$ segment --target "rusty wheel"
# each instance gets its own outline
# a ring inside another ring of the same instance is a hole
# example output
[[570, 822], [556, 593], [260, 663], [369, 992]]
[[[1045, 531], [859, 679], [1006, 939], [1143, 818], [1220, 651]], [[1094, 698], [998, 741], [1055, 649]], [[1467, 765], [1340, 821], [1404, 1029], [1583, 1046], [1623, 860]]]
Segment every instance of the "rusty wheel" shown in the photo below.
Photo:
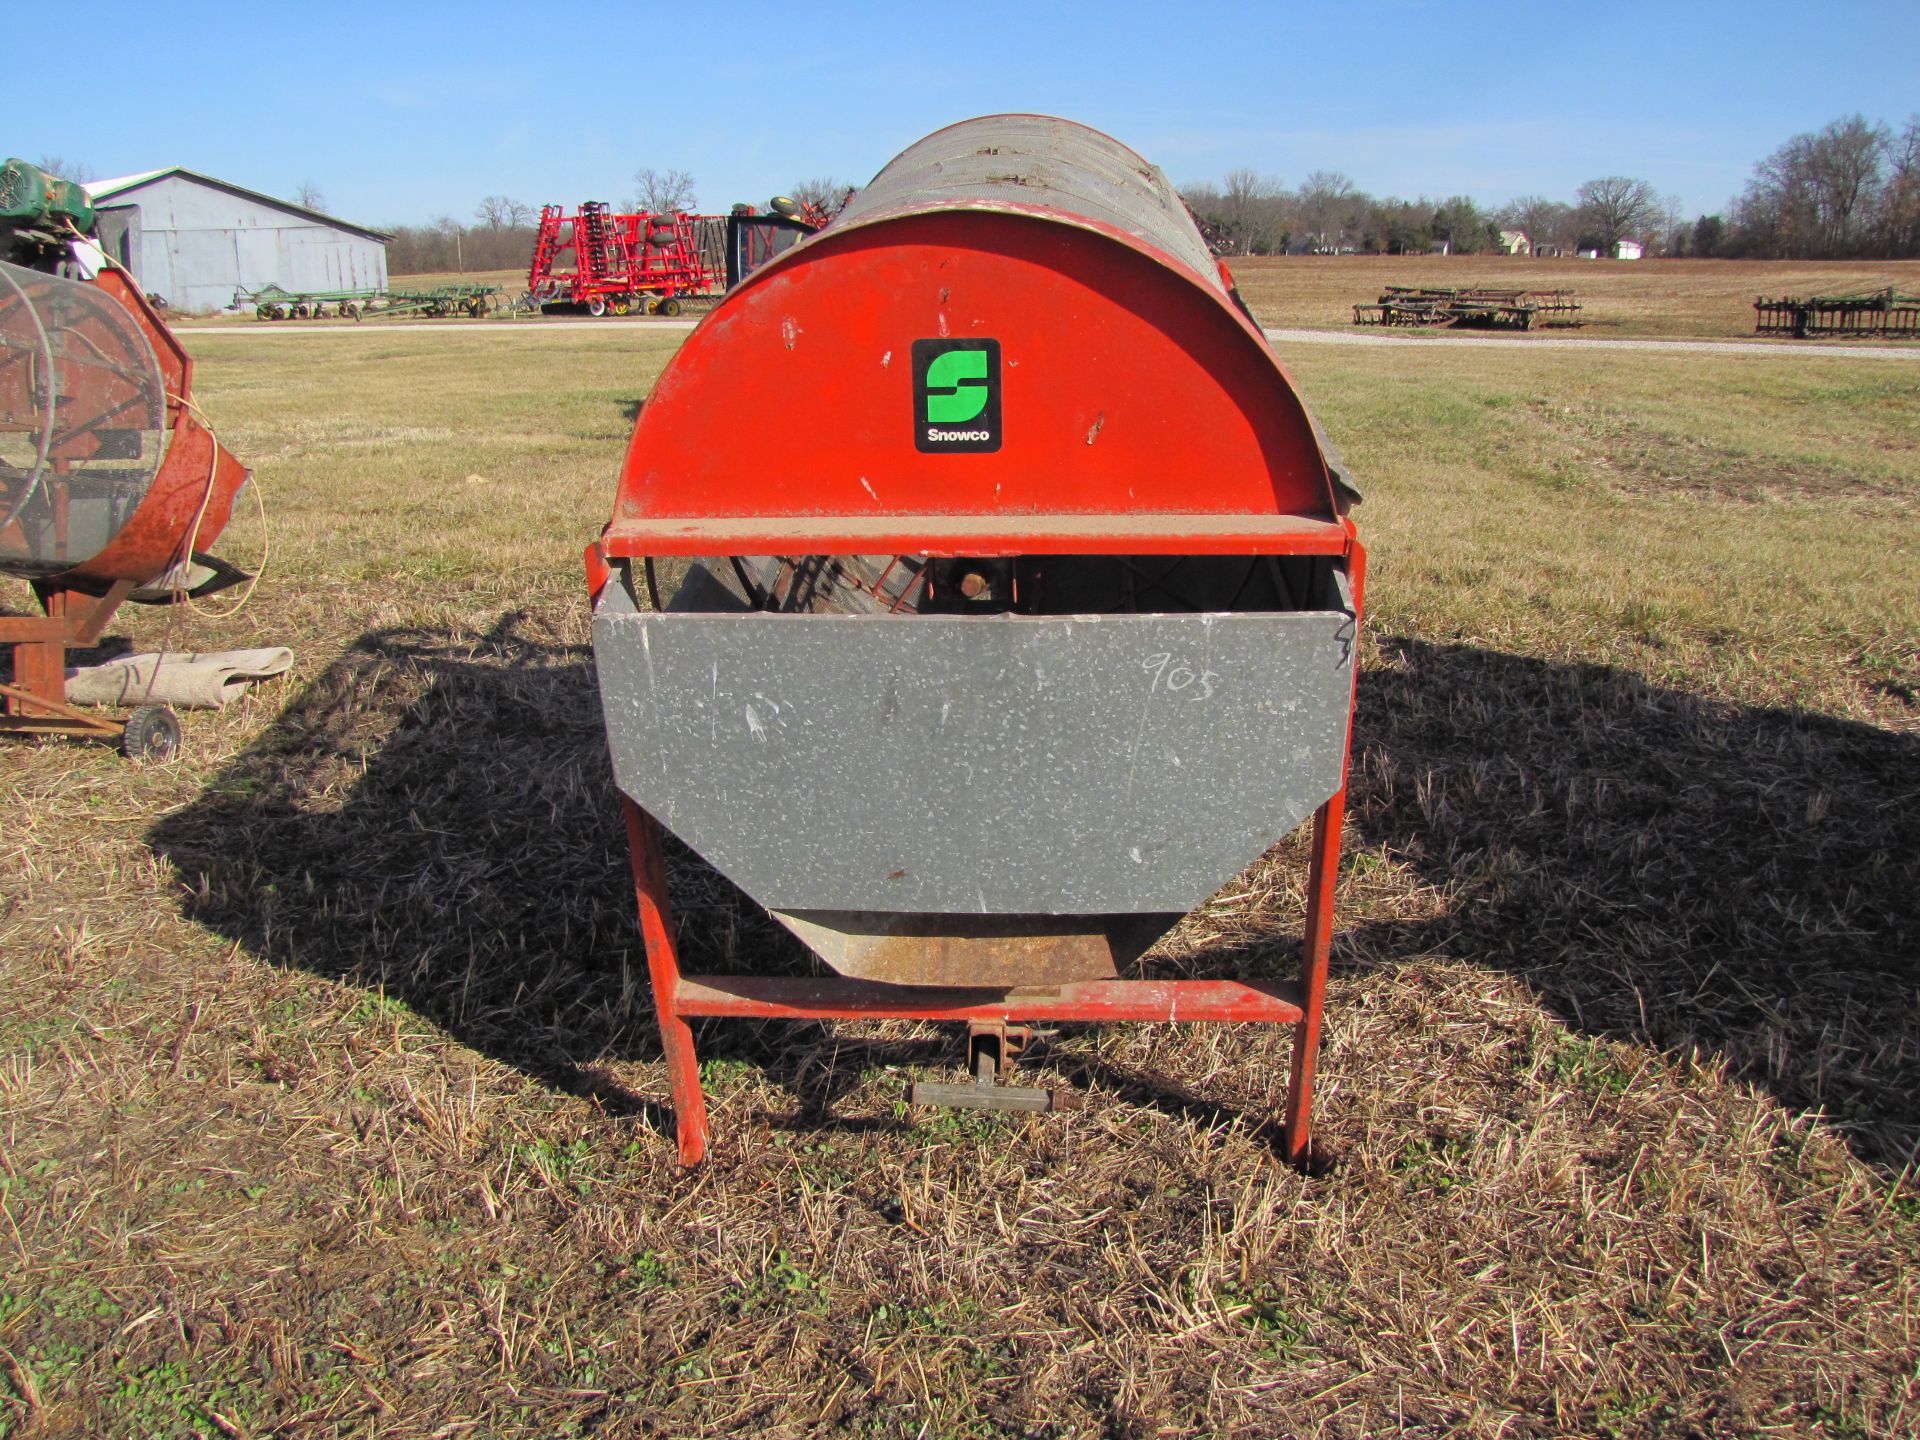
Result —
[[162, 763], [176, 757], [181, 747], [182, 732], [178, 719], [167, 706], [156, 704], [139, 706], [128, 717], [121, 738], [121, 751], [130, 759], [141, 762]]

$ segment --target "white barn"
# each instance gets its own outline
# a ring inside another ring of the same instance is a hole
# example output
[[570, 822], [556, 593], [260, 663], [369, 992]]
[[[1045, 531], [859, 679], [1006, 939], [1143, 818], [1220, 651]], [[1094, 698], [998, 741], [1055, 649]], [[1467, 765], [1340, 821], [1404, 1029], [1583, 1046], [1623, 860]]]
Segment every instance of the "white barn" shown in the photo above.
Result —
[[230, 306], [237, 289], [255, 290], [270, 283], [292, 292], [384, 289], [387, 279], [385, 247], [390, 235], [179, 167], [86, 184], [98, 214], [99, 237], [106, 250], [133, 272], [144, 288], [181, 310], [206, 311]]

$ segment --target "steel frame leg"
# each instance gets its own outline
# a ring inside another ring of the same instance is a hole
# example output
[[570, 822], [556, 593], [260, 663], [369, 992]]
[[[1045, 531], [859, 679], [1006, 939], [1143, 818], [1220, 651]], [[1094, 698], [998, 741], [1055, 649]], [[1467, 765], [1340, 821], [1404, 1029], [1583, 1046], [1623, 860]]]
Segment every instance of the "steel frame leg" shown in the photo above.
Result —
[[[1294, 1027], [1292, 1071], [1285, 1111], [1283, 1154], [1295, 1166], [1307, 1164], [1313, 1084], [1329, 957], [1345, 801], [1344, 787], [1315, 813], [1298, 1005], [1226, 981], [1108, 982], [1088, 987], [1102, 998], [1067, 1001], [1057, 1014], [1032, 996], [980, 1004], [970, 993], [895, 987], [848, 980], [790, 981], [745, 977], [682, 976], [657, 821], [629, 797], [621, 796], [643, 935], [676, 1124], [679, 1162], [687, 1168], [702, 1163], [709, 1147], [707, 1115], [689, 1014], [831, 1019], [865, 1015], [1004, 1023], [1029, 1012], [1084, 1021], [1174, 1018], [1160, 992], [1196, 995], [1195, 1007], [1178, 1015], [1183, 1019], [1290, 1021]], [[1203, 1008], [1197, 997], [1216, 988], [1246, 993], [1243, 1008]], [[1155, 991], [1153, 1014], [1139, 1014], [1118, 1005], [1112, 996], [1133, 991]]]
[[679, 1163], [690, 1168], [704, 1161], [708, 1140], [706, 1108], [691, 1028], [675, 1008], [681, 975], [657, 822], [627, 796], [621, 797], [629, 843], [641, 924], [676, 1123]]
[[1342, 840], [1346, 794], [1344, 786], [1315, 814], [1302, 953], [1302, 1017], [1296, 1025], [1284, 1131], [1284, 1155], [1291, 1164], [1304, 1168], [1308, 1162], [1313, 1088], [1331, 942], [1335, 893]]

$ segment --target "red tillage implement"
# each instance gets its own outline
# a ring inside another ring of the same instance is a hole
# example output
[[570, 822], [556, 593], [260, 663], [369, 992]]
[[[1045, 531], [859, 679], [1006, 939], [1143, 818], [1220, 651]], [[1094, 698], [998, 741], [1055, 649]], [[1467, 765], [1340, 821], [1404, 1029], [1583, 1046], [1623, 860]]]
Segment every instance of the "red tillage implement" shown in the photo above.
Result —
[[543, 207], [527, 286], [537, 304], [579, 306], [596, 316], [657, 308], [661, 313], [678, 314], [680, 297], [715, 294], [725, 280], [716, 234], [704, 247], [698, 230], [704, 224], [710, 231], [721, 221], [682, 213], [667, 215], [613, 213], [600, 202], [588, 202], [573, 216], [554, 206]]
[[[938, 131], [891, 162], [832, 225], [746, 277], [702, 322], [662, 375], [638, 419], [609, 525], [588, 553], [595, 651], [684, 1163], [702, 1159], [708, 1140], [691, 1017], [835, 1018], [889, 1016], [969, 1023], [972, 1084], [915, 1086], [918, 1101], [1045, 1110], [1071, 1097], [993, 1084], [1033, 1021], [1147, 1020], [1286, 1023], [1294, 1032], [1284, 1151], [1305, 1158], [1342, 824], [1364, 566], [1346, 485], [1287, 375], [1159, 170], [1104, 134], [1046, 116], [993, 116]], [[1122, 979], [1144, 947], [1307, 818], [1315, 824], [1298, 981]], [[669, 828], [810, 946], [831, 971], [816, 978], [683, 974], [659, 842]]]

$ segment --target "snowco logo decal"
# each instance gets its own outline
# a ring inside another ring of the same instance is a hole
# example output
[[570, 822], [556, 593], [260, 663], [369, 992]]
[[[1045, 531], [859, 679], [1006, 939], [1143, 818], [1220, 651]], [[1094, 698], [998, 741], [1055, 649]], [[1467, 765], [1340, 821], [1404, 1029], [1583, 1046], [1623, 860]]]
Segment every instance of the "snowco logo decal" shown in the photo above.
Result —
[[1000, 346], [996, 339], [920, 339], [912, 343], [915, 447], [921, 452], [970, 453], [994, 452], [1001, 448]]

